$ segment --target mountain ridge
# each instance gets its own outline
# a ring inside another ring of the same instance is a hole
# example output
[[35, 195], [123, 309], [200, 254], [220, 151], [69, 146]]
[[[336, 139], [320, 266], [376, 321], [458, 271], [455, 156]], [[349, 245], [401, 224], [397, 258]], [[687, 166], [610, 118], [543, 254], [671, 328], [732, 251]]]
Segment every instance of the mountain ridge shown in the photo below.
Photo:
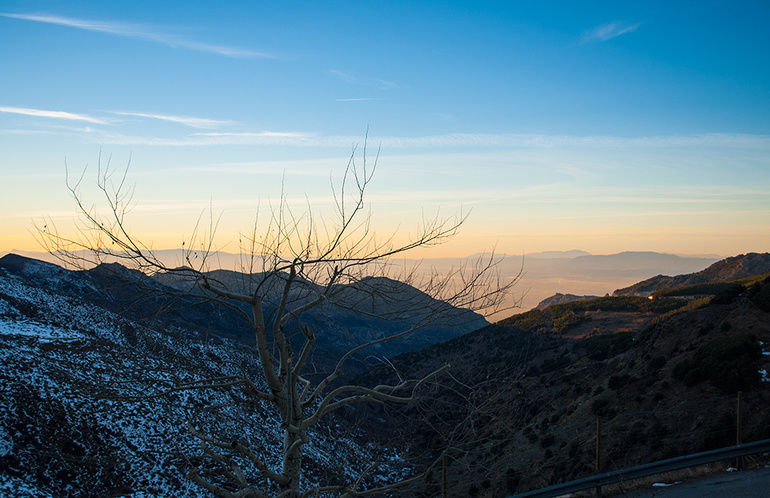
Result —
[[615, 290], [612, 295], [634, 295], [646, 297], [657, 291], [679, 287], [706, 283], [735, 281], [745, 277], [770, 272], [770, 253], [748, 253], [726, 258], [714, 263], [702, 271], [682, 275], [670, 276], [658, 275], [628, 287]]

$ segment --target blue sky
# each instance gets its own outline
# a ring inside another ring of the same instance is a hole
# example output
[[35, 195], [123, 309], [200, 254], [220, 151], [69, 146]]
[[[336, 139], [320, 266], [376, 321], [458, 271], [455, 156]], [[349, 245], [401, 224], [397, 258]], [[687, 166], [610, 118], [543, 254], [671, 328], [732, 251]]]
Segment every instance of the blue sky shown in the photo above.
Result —
[[207, 205], [222, 213], [221, 237], [247, 229], [256, 204], [279, 196], [282, 182], [292, 201], [328, 205], [329, 177], [341, 174], [352, 148], [369, 131], [370, 150], [382, 147], [370, 201], [380, 231], [411, 232], [424, 214], [472, 212], [460, 236], [433, 254], [470, 254], [491, 248], [510, 253], [581, 248], [598, 254], [629, 250], [728, 254], [768, 250], [770, 232], [770, 4], [763, 2], [96, 2], [6, 1], [0, 3], [0, 175], [0, 250], [35, 249], [31, 223], [46, 214], [66, 224], [74, 209], [64, 187], [64, 161], [73, 171], [94, 170], [99, 155], [121, 168], [131, 157], [131, 180], [136, 186], [134, 230], [160, 247], [175, 247]]

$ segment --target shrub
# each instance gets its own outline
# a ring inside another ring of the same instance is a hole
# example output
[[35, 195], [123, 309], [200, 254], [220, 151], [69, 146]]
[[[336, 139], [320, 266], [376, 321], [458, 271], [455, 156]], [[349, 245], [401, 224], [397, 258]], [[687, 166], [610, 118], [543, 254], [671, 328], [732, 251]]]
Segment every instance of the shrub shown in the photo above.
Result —
[[548, 434], [541, 439], [540, 444], [541, 447], [544, 448], [550, 447], [554, 442], [556, 437], [551, 434]]
[[607, 419], [612, 419], [617, 414], [616, 410], [610, 408], [610, 400], [606, 398], [602, 398], [594, 401], [591, 406], [592, 411], [596, 416], [603, 417]]
[[752, 301], [755, 305], [761, 309], [766, 312], [770, 312], [770, 276], [757, 288], [753, 289], [752, 296]]
[[711, 299], [710, 304], [715, 305], [728, 304], [734, 301], [739, 295], [743, 293], [746, 289], [743, 285], [735, 283], [730, 285], [721, 291]]
[[521, 479], [521, 474], [513, 468], [509, 468], [506, 472], [506, 487], [508, 492], [514, 492], [518, 487], [519, 483]]
[[682, 361], [673, 369], [672, 374], [674, 378], [683, 381], [687, 386], [692, 386], [709, 379], [713, 385], [725, 392], [732, 393], [757, 385], [761, 380], [757, 363], [762, 356], [761, 347], [756, 337], [752, 334], [739, 334], [719, 338], [712, 341], [699, 348], [692, 359]]
[[604, 360], [622, 353], [631, 348], [634, 338], [632, 332], [620, 332], [615, 334], [596, 336], [584, 339], [580, 342], [580, 346], [586, 349], [589, 358], [598, 361]]
[[559, 310], [562, 312], [556, 313], [552, 313], [553, 318], [554, 332], [561, 335], [578, 325], [584, 320], [573, 311], [568, 309], [566, 310]]
[[649, 361], [647, 368], [649, 372], [653, 372], [661, 369], [666, 363], [666, 358], [662, 356], [658, 356]]
[[715, 424], [708, 432], [703, 443], [703, 450], [710, 450], [728, 446], [735, 443], [736, 425], [736, 416], [729, 412], [723, 412], [718, 418]]
[[631, 379], [630, 375], [625, 374], [621, 375], [614, 375], [609, 378], [608, 383], [608, 387], [614, 390], [618, 390], [624, 387]]
[[693, 311], [704, 307], [710, 304], [712, 299], [708, 297], [702, 297], [704, 298], [697, 299], [687, 302], [687, 304], [666, 312], [654, 318], [652, 322], [654, 324], [659, 323], [677, 314], [688, 311]]

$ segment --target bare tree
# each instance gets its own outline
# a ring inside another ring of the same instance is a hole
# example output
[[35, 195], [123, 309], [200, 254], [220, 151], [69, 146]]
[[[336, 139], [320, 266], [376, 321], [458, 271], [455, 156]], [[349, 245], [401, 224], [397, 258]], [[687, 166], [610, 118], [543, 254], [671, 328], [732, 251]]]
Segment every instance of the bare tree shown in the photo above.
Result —
[[[325, 416], [350, 404], [370, 401], [403, 404], [413, 403], [420, 395], [420, 388], [443, 373], [445, 366], [418, 379], [400, 379], [396, 382], [373, 386], [342, 383], [345, 364], [372, 346], [405, 337], [430, 323], [458, 321], [457, 308], [480, 311], [497, 310], [516, 279], [501, 283], [496, 270], [498, 259], [493, 253], [443, 275], [400, 268], [393, 259], [413, 249], [439, 244], [456, 235], [466, 216], [424, 219], [413, 239], [396, 243], [396, 234], [383, 238], [374, 232], [364, 196], [377, 166], [368, 164], [364, 145], [362, 162], [354, 148], [339, 185], [332, 184], [333, 215], [325, 217], [316, 214], [308, 204], [300, 213], [292, 209], [284, 193], [262, 218], [258, 215], [250, 232], [239, 236], [241, 260], [239, 278], [234, 282], [211, 270], [217, 221], [212, 214], [205, 230], [200, 219], [185, 246], [183, 266], [165, 264], [151, 248], [133, 237], [126, 220], [131, 210], [133, 189], [127, 186], [128, 166], [122, 175], [99, 163], [96, 186], [107, 205], [100, 210], [86, 204], [81, 193], [82, 178], [66, 185], [79, 210], [79, 224], [74, 237], [61, 234], [50, 219], [38, 229], [39, 239], [49, 252], [57, 254], [68, 263], [83, 266], [113, 260], [148, 275], [172, 280], [181, 295], [194, 295], [230, 308], [248, 325], [253, 335], [260, 366], [257, 378], [245, 373], [179, 383], [154, 394], [214, 388], [242, 389], [243, 395], [269, 405], [278, 413], [284, 437], [279, 449], [281, 465], [273, 465], [239, 441], [223, 440], [190, 421], [187, 427], [200, 441], [208, 460], [220, 470], [216, 473], [193, 469], [188, 477], [219, 497], [316, 496], [320, 494], [363, 495], [381, 493], [395, 484], [367, 488], [361, 480], [317, 487], [302, 482], [303, 448], [308, 441], [308, 432]], [[397, 332], [367, 339], [343, 354], [323, 373], [313, 368], [312, 356], [316, 346], [316, 333], [303, 323], [303, 315], [319, 306], [339, 307], [404, 323]], [[407, 284], [418, 287], [422, 293], [406, 292]]]

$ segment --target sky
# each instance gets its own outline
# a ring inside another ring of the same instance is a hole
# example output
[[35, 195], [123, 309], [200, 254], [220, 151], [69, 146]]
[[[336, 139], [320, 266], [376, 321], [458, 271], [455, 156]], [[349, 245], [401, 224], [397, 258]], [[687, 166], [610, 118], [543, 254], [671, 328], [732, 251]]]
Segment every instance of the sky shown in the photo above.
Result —
[[0, 251], [39, 249], [34, 226], [49, 222], [70, 231], [76, 208], [66, 188], [65, 170], [72, 181], [83, 175], [83, 202], [103, 205], [93, 187], [99, 164], [121, 173], [130, 162], [127, 183], [134, 189], [129, 228], [154, 248], [176, 248], [189, 237], [200, 215], [210, 209], [219, 221], [218, 248], [232, 251], [239, 232], [249, 232], [257, 206], [263, 211], [283, 195], [298, 213], [309, 205], [320, 217], [332, 206], [331, 185], [338, 186], [353, 151], [360, 167], [365, 150], [370, 171], [376, 156], [378, 165], [367, 196], [375, 230], [404, 238], [416, 232], [422, 219], [469, 215], [457, 237], [419, 256], [463, 256], [490, 250], [508, 254], [578, 249], [601, 255], [627, 251], [730, 255], [770, 250], [770, 5], [766, 1], [363, 2], [359, 1], [127, 2], [2, 0], [0, 14]]

